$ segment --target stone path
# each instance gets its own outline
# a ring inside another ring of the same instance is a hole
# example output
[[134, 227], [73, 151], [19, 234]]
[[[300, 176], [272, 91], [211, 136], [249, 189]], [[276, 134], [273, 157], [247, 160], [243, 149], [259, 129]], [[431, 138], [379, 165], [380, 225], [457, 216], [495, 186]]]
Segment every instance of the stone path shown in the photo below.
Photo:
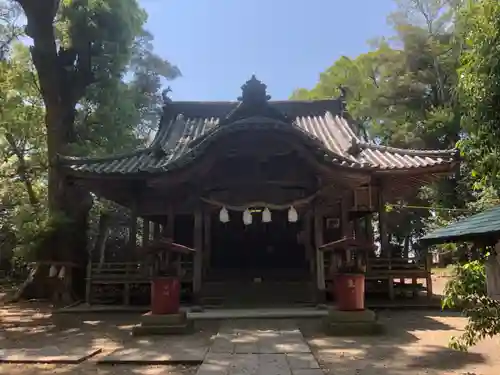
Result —
[[34, 348], [8, 349], [0, 349], [0, 363], [4, 362], [9, 363], [50, 363], [73, 364], [79, 363], [97, 354], [102, 350], [98, 349], [93, 349], [77, 347], [68, 347], [62, 348], [55, 346], [46, 346], [48, 347]]
[[223, 326], [214, 339], [211, 347], [202, 364], [197, 371], [197, 375], [320, 375], [324, 375], [305, 340], [301, 332], [295, 328], [285, 328], [277, 330], [267, 329], [249, 329], [227, 326]]
[[147, 339], [137, 340], [125, 347], [117, 349], [101, 358], [96, 362], [99, 364], [198, 364], [202, 363], [207, 353], [208, 346], [206, 342], [195, 336], [187, 335], [189, 336], [173, 336], [165, 338]]

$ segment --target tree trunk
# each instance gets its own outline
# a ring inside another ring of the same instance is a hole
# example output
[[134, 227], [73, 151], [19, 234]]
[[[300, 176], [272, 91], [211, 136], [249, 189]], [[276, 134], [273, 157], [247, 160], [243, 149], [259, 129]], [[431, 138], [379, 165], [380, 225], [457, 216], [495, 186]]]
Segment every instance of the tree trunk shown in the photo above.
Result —
[[[87, 261], [87, 221], [92, 202], [89, 193], [68, 181], [58, 164], [58, 155], [67, 153], [69, 145], [74, 141], [74, 124], [75, 106], [80, 97], [79, 94], [85, 90], [69, 80], [69, 74], [61, 62], [56, 42], [55, 32], [53, 23], [59, 4], [59, 0], [17, 0], [24, 10], [27, 20], [26, 32], [33, 40], [31, 51], [33, 62], [36, 68], [46, 111], [45, 117], [49, 166], [48, 175], [48, 195], [50, 215], [54, 218], [63, 217], [63, 224], [58, 225], [37, 254], [38, 259], [46, 264], [51, 261], [70, 262], [76, 266], [67, 275], [73, 279], [66, 284], [79, 296], [83, 296], [85, 289], [85, 269]], [[49, 272], [45, 272], [44, 267], [36, 267], [31, 279], [34, 282], [40, 282], [50, 287], [50, 283], [43, 282], [48, 276]], [[24, 296], [21, 290], [20, 297]], [[25, 290], [31, 289], [26, 286]]]

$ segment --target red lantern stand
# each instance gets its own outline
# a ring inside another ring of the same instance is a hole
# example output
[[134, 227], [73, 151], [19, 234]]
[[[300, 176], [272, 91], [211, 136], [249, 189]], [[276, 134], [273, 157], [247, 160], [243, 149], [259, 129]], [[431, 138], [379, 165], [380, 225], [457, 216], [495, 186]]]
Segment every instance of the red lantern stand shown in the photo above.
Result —
[[[192, 321], [188, 320], [187, 316], [185, 312], [180, 311], [180, 263], [178, 258], [180, 254], [193, 254], [195, 250], [185, 246], [175, 243], [170, 239], [163, 238], [154, 241], [143, 248], [148, 260], [147, 264], [151, 267], [150, 271], [151, 279], [151, 311], [141, 316], [140, 324], [133, 327], [132, 332], [133, 335], [170, 334], [180, 334], [192, 332]], [[175, 263], [173, 257], [177, 255], [177, 260]]]
[[[175, 243], [170, 239], [163, 238], [155, 241], [148, 245], [145, 250], [148, 256], [153, 257], [152, 265], [151, 290], [151, 314], [155, 315], [166, 314], [178, 314], [180, 306], [180, 291], [181, 293], [180, 272], [181, 272], [179, 262], [175, 263], [174, 257], [178, 257], [182, 254], [191, 254], [195, 252], [194, 249]], [[161, 270], [165, 268], [173, 269], [175, 266], [177, 270], [176, 274], [166, 275], [162, 275]]]
[[374, 245], [368, 242], [359, 240], [352, 238], [343, 238], [343, 239], [326, 244], [320, 247], [319, 250], [331, 254], [332, 263], [330, 270], [333, 282], [332, 293], [335, 297], [338, 311], [363, 311], [365, 308], [365, 277], [368, 251], [373, 249]]

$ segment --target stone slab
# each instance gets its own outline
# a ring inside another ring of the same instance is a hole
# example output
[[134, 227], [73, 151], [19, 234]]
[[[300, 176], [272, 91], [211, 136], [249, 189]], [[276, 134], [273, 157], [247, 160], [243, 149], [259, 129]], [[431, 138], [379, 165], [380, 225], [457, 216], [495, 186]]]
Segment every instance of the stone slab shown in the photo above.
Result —
[[183, 324], [169, 325], [137, 325], [132, 328], [132, 335], [135, 336], [158, 335], [178, 335], [192, 333], [193, 329], [193, 321], [187, 321]]
[[324, 375], [324, 372], [320, 369], [300, 369], [296, 370], [292, 370], [292, 375]]
[[287, 361], [289, 366], [292, 370], [311, 369], [318, 369], [320, 368], [318, 363], [314, 356], [310, 353], [291, 353], [286, 355]]
[[375, 322], [377, 319], [375, 312], [371, 310], [367, 309], [360, 311], [341, 311], [335, 308], [330, 308], [328, 311], [327, 320], [334, 322]]
[[181, 312], [177, 314], [152, 314], [152, 311], [142, 315], [140, 319], [140, 324], [143, 326], [151, 326], [174, 325], [178, 325], [182, 324], [186, 322], [187, 318], [186, 312]]
[[310, 353], [311, 349], [305, 341], [301, 332], [296, 329], [270, 330], [247, 329], [227, 327], [222, 327], [220, 332], [214, 337], [210, 351], [216, 353], [260, 354], [274, 354], [297, 353]]
[[327, 322], [325, 325], [325, 330], [328, 335], [335, 336], [361, 336], [378, 335], [384, 333], [384, 327], [381, 323], [377, 322], [343, 322], [339, 323]]
[[[207, 354], [204, 362], [198, 369], [196, 375], [279, 375], [316, 375], [323, 374], [317, 362], [311, 354], [301, 358], [295, 357], [291, 360], [290, 355], [280, 354], [242, 354], [212, 353]], [[293, 359], [297, 360], [295, 363]]]
[[207, 346], [202, 343], [195, 340], [185, 340], [179, 339], [177, 340], [173, 339], [157, 342], [153, 341], [142, 345], [136, 344], [132, 346], [118, 349], [103, 357], [96, 362], [99, 364], [198, 364], [202, 363], [208, 350]]
[[15, 363], [51, 363], [74, 364], [79, 363], [101, 352], [101, 349], [77, 348], [71, 348], [63, 349], [56, 346], [47, 346], [49, 347], [35, 348], [3, 349], [0, 349], [0, 362]]

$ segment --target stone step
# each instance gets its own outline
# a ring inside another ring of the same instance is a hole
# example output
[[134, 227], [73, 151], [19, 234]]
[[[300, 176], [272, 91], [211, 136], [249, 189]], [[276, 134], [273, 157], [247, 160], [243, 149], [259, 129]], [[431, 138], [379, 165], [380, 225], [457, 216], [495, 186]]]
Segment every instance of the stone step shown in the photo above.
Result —
[[132, 336], [157, 335], [167, 335], [184, 334], [189, 333], [192, 329], [193, 325], [192, 321], [187, 321], [183, 324], [167, 325], [137, 325], [132, 328]]

